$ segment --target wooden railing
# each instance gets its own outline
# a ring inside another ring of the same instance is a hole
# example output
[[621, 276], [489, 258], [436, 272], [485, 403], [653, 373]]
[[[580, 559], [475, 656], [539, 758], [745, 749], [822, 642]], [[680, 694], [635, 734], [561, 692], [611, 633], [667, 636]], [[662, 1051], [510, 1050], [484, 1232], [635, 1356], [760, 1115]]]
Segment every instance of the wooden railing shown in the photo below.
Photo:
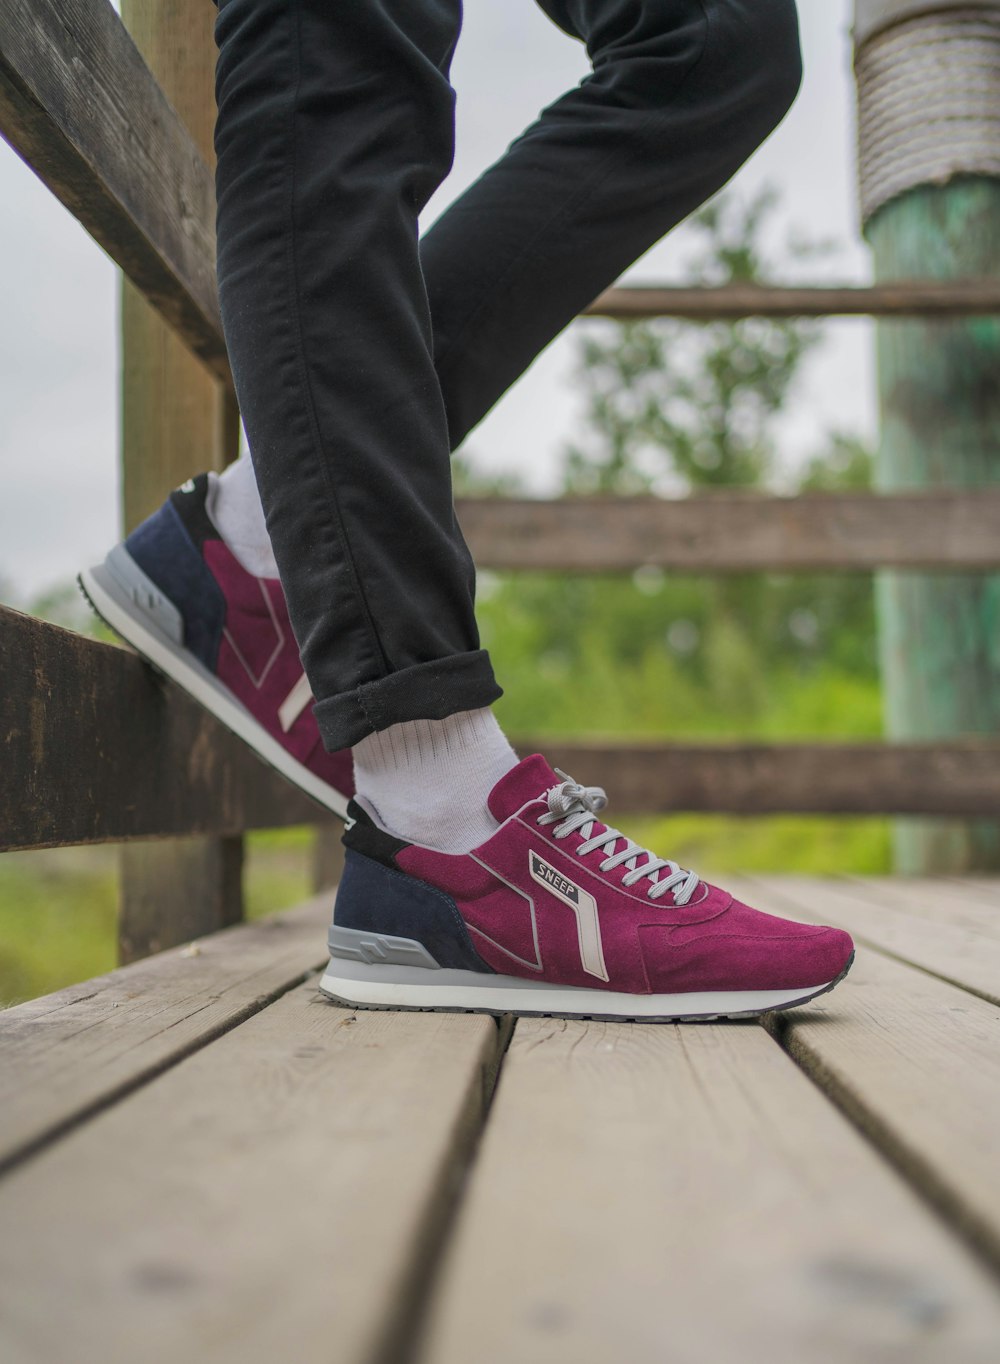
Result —
[[[128, 653], [3, 609], [0, 613], [0, 850], [184, 836], [185, 844], [154, 844], [148, 858], [125, 866], [139, 911], [123, 923], [124, 952], [133, 956], [239, 917], [239, 839], [245, 829], [316, 821], [318, 808], [264, 767], [212, 718]], [[0, 12], [0, 132], [106, 250], [211, 381], [202, 415], [217, 415], [217, 456], [234, 455], [235, 409], [215, 286], [213, 175], [204, 131], [212, 97], [207, 63], [192, 94], [148, 5], [131, 20], [145, 56], [106, 0], [5, 0]], [[788, 498], [722, 493], [695, 499], [466, 500], [459, 508], [477, 563], [499, 569], [624, 572], [649, 564], [681, 572], [869, 570], [878, 566], [973, 570], [1000, 569], [1000, 491], [891, 495], [838, 494]], [[548, 746], [564, 768], [600, 772], [623, 809], [993, 815], [1000, 811], [1000, 744], [985, 741], [923, 744]], [[695, 319], [846, 314], [941, 317], [1000, 312], [1000, 283], [988, 280], [942, 284], [914, 281], [870, 288], [611, 289], [587, 310], [591, 316], [630, 318], [670, 315]], [[126, 504], [131, 519], [194, 468], [157, 488], [137, 447], [125, 446]], [[183, 9], [211, 52], [209, 0], [170, 0], [173, 22]], [[126, 295], [130, 357], [147, 354]], [[156, 478], [179, 472], [166, 457]]]

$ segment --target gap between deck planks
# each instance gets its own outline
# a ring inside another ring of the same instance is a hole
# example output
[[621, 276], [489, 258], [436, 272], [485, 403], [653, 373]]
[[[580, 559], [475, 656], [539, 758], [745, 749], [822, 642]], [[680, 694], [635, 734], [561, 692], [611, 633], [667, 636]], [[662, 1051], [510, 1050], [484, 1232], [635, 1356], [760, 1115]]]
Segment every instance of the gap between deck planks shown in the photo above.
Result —
[[874, 952], [862, 953], [841, 999], [820, 1002], [800, 1015], [790, 1012], [775, 1021], [776, 1034], [796, 1061], [940, 1211], [1000, 1272], [1000, 1008], [934, 977]]
[[6, 1364], [101, 1360], [103, 1364], [175, 1364], [181, 1358], [223, 1364], [273, 1364], [274, 1359], [326, 1359], [360, 1364], [394, 1358], [456, 1185], [482, 1121], [505, 1034], [486, 1016], [378, 1012], [355, 1015], [321, 998], [313, 981], [299, 987], [49, 1147], [0, 1181], [0, 1351]]
[[329, 894], [288, 912], [252, 924], [236, 926], [198, 941], [193, 948], [178, 948], [45, 997], [0, 1011], [0, 1170], [88, 1114], [109, 1103], [240, 1022], [326, 962], [325, 933], [330, 913]]
[[[742, 878], [739, 892], [777, 912], [807, 919], [823, 918], [851, 929], [877, 946], [861, 953], [852, 973], [835, 994], [816, 1001], [808, 1010], [792, 1011], [775, 1020], [775, 1030], [792, 1056], [999, 1271], [1000, 1269], [1000, 1006], [953, 981], [957, 976], [981, 987], [991, 964], [1000, 979], [1000, 924], [970, 896], [962, 910], [967, 924], [951, 926], [935, 882], [929, 897], [921, 883], [823, 882], [799, 878]], [[915, 909], [905, 915], [883, 905], [897, 897]], [[891, 957], [877, 948], [882, 943], [891, 945]], [[853, 900], [855, 889], [866, 898]]]
[[608, 1364], [668, 1364], [899, 1361], [916, 1364], [994, 1363], [1000, 1333], [1000, 1294], [982, 1268], [763, 1030], [753, 1025], [654, 1026], [521, 1020], [515, 1031], [418, 1359], [426, 1364]]

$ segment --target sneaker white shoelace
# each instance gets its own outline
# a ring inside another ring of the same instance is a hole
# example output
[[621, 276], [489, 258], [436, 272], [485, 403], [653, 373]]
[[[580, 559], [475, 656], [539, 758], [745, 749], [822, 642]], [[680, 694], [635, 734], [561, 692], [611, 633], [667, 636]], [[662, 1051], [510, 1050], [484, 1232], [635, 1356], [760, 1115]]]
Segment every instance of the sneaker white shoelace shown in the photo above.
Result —
[[[650, 880], [645, 892], [652, 899], [658, 899], [673, 889], [675, 905], [685, 906], [701, 881], [695, 872], [681, 868], [675, 861], [658, 857], [634, 842], [618, 830], [606, 826], [603, 833], [591, 836], [596, 814], [605, 808], [607, 799], [604, 789], [599, 787], [585, 787], [568, 777], [546, 793], [548, 812], [537, 818], [539, 825], [556, 824], [552, 836], [561, 840], [577, 830], [585, 837], [576, 852], [581, 856], [602, 848], [607, 854], [599, 866], [602, 871], [610, 871], [624, 864], [627, 869], [621, 884], [630, 887], [644, 878]], [[663, 869], [669, 873], [665, 876], [658, 876]], [[623, 847], [615, 848], [620, 840]]]

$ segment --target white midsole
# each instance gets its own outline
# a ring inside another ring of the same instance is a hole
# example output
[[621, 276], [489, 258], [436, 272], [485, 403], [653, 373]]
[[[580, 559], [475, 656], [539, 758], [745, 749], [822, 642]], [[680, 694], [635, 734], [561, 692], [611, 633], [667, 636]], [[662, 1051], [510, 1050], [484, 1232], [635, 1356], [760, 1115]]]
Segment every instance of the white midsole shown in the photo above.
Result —
[[275, 770], [334, 814], [346, 819], [348, 798], [310, 771], [269, 734], [248, 710], [195, 659], [188, 655], [122, 604], [100, 580], [109, 571], [102, 566], [94, 570], [84, 570], [80, 575], [81, 586], [101, 618], [145, 658], [179, 685], [241, 739]]
[[649, 995], [560, 986], [468, 972], [475, 979], [466, 984], [434, 985], [435, 971], [427, 970], [428, 984], [399, 983], [370, 976], [359, 979], [355, 969], [348, 975], [337, 974], [333, 961], [319, 984], [322, 991], [342, 1003], [380, 1007], [468, 1010], [483, 1010], [502, 1013], [540, 1013], [567, 1016], [619, 1015], [630, 1018], [683, 1018], [765, 1012], [789, 1007], [822, 993], [832, 984], [767, 991], [720, 991]]

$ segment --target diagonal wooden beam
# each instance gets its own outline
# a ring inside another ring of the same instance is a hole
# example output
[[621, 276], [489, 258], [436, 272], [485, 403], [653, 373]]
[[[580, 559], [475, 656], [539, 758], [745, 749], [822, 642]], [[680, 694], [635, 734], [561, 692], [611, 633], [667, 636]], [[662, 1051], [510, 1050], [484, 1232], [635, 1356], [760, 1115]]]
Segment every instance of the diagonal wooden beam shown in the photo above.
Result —
[[218, 306], [214, 258], [214, 177], [108, 0], [4, 0], [0, 8], [0, 132], [216, 375], [231, 383]]

